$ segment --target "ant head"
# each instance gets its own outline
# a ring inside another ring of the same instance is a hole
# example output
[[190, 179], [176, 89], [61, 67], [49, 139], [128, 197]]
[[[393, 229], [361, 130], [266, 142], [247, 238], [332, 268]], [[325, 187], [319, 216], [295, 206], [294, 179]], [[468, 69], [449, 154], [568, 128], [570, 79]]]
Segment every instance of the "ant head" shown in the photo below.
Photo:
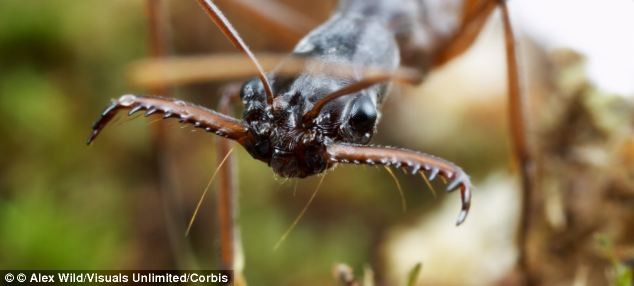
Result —
[[256, 78], [245, 83], [241, 91], [241, 97], [245, 107], [243, 117], [244, 122], [249, 130], [249, 138], [241, 142], [252, 156], [269, 164], [275, 173], [283, 177], [304, 177], [323, 172], [328, 166], [325, 154], [324, 136], [319, 132], [313, 129], [307, 129], [302, 126], [302, 116], [305, 103], [301, 93], [287, 89], [283, 79], [272, 80], [273, 86], [279, 91], [283, 91], [275, 96], [273, 103], [269, 106], [266, 101], [266, 97], [261, 82]]
[[258, 79], [249, 80], [243, 87], [241, 95], [245, 108], [243, 119], [249, 130], [251, 139], [243, 144], [253, 157], [268, 163], [277, 174], [286, 177], [303, 177], [322, 172], [328, 167], [325, 151], [327, 145], [333, 142], [341, 142], [363, 144], [368, 143], [374, 133], [379, 114], [377, 107], [379, 97], [386, 91], [387, 83], [364, 83], [363, 88], [355, 87], [351, 90], [344, 89], [350, 85], [348, 80], [314, 77], [300, 77], [291, 79], [275, 78], [271, 80], [276, 94], [271, 105], [268, 105], [262, 84]]

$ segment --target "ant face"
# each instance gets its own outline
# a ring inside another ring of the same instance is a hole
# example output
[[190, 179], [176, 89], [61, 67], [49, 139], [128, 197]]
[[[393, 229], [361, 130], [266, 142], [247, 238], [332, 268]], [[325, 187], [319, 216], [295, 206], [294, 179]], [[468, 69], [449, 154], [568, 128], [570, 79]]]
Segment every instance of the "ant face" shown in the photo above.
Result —
[[313, 119], [306, 121], [305, 115], [313, 108], [315, 102], [349, 83], [344, 80], [312, 75], [305, 75], [293, 79], [275, 78], [271, 80], [276, 94], [270, 107], [267, 103], [262, 84], [257, 78], [249, 81], [242, 88], [241, 96], [245, 107], [244, 120], [254, 139], [246, 147], [254, 158], [267, 162], [277, 174], [286, 177], [303, 177], [322, 172], [328, 167], [324, 152], [326, 145], [332, 142], [340, 142], [362, 144], [368, 143], [374, 133], [379, 114], [377, 110], [377, 102], [379, 94], [385, 87], [368, 88], [333, 100], [325, 105]]
[[283, 177], [305, 177], [322, 172], [329, 166], [325, 156], [326, 142], [330, 141], [316, 125], [308, 129], [302, 125], [302, 112], [304, 104], [304, 99], [300, 93], [287, 92], [279, 94], [274, 100], [271, 107], [266, 104], [262, 86], [258, 79], [249, 81], [243, 86], [241, 95], [245, 108], [243, 119], [249, 130], [250, 138], [242, 143], [252, 156], [269, 164], [275, 173]]

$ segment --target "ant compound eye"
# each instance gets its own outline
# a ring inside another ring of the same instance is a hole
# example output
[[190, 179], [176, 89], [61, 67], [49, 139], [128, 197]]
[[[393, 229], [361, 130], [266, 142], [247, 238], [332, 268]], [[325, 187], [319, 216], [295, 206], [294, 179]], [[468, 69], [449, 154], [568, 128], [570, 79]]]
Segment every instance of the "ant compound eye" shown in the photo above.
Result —
[[374, 127], [378, 114], [375, 106], [371, 99], [367, 96], [361, 96], [354, 102], [352, 107], [350, 111], [349, 122], [348, 122], [352, 129], [358, 132], [363, 133], [371, 131]]
[[251, 101], [255, 99], [259, 99], [264, 100], [265, 98], [263, 87], [259, 79], [256, 77], [249, 80], [242, 86], [240, 94], [240, 98], [244, 101]]
[[266, 101], [266, 96], [264, 92], [263, 86], [258, 78], [253, 78], [244, 83], [241, 89], [240, 93], [240, 97], [244, 106], [243, 118], [246, 122], [251, 123], [257, 121], [261, 121], [265, 115]]

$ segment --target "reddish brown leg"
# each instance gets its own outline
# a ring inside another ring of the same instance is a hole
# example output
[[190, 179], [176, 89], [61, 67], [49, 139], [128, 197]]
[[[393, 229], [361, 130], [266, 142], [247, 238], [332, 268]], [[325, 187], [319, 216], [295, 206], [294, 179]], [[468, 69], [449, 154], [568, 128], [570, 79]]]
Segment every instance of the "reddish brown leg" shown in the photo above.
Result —
[[[191, 253], [187, 248], [187, 244], [181, 234], [184, 228], [176, 218], [182, 216], [181, 210], [171, 186], [169, 176], [165, 171], [165, 166], [167, 143], [164, 122], [160, 122], [152, 125], [150, 135], [152, 157], [151, 168], [151, 182], [153, 186], [150, 190], [139, 193], [144, 203], [143, 210], [159, 209], [165, 219], [144, 219], [143, 226], [138, 228], [149, 232], [146, 237], [155, 243], [150, 243], [143, 247], [146, 254], [145, 260], [154, 260], [157, 255], [156, 248], [166, 248], [170, 250], [158, 255], [170, 258], [164, 266], [174, 267], [174, 263], [177, 267], [187, 267], [187, 255]], [[164, 41], [164, 26], [165, 4], [163, 0], [146, 0], [147, 34], [147, 47], [149, 56], [154, 59], [159, 59], [165, 57]], [[155, 88], [146, 90], [151, 94], [168, 95], [168, 85], [160, 85]], [[156, 233], [162, 233], [163, 239], [156, 237]], [[162, 245], [157, 245], [156, 242], [164, 241]], [[156, 199], [148, 199], [148, 196], [154, 196]]]
[[292, 47], [305, 35], [313, 28], [319, 24], [319, 23], [294, 10], [280, 2], [276, 1], [250, 0], [222, 0], [217, 2], [224, 8], [228, 8], [237, 13], [241, 14], [244, 19], [253, 23], [255, 27], [271, 37], [277, 42], [281, 42], [288, 47]]
[[[233, 155], [227, 155], [235, 145], [228, 140], [221, 139], [217, 141], [216, 148], [219, 171], [217, 197], [217, 212], [220, 237], [221, 265], [222, 269], [229, 269], [235, 271], [236, 276], [241, 275], [243, 262], [241, 246], [241, 241], [238, 224], [238, 203], [237, 199], [238, 189], [237, 183], [235, 179], [235, 161]], [[218, 110], [225, 114], [230, 114], [234, 103], [239, 100], [240, 85], [236, 84], [229, 84], [223, 91], [219, 103]], [[226, 156], [226, 161], [222, 164]]]
[[499, 4], [502, 15], [505, 37], [505, 46], [506, 50], [509, 104], [509, 111], [512, 145], [512, 150], [519, 168], [521, 184], [521, 199], [520, 220], [517, 235], [517, 242], [519, 250], [518, 267], [523, 276], [524, 284], [529, 285], [531, 284], [527, 253], [527, 242], [530, 226], [530, 217], [531, 203], [533, 188], [532, 182], [533, 174], [533, 159], [528, 145], [527, 132], [527, 112], [526, 108], [527, 100], [525, 95], [522, 91], [520, 72], [514, 34], [511, 23], [507, 5], [505, 0], [500, 0]]
[[[220, 167], [218, 180], [217, 201], [217, 209], [220, 238], [221, 256], [222, 268], [232, 270], [234, 274], [234, 285], [246, 285], [246, 281], [242, 274], [244, 267], [244, 257], [242, 249], [242, 243], [238, 219], [239, 215], [239, 206], [238, 197], [239, 187], [235, 179], [236, 171], [234, 155], [228, 153], [235, 147], [235, 143], [224, 139], [219, 139], [216, 146], [218, 163]], [[231, 114], [233, 105], [239, 101], [240, 84], [231, 84], [224, 88], [218, 107], [219, 111], [225, 114]], [[224, 164], [220, 161], [226, 157]]]
[[[251, 61], [239, 53], [225, 53], [201, 56], [178, 56], [160, 59], [146, 59], [140, 60], [130, 65], [127, 75], [132, 84], [141, 88], [153, 88], [167, 84], [174, 86], [205, 82], [241, 80], [255, 75]], [[422, 82], [422, 76], [416, 69], [401, 67], [393, 72], [383, 70], [377, 67], [362, 67], [345, 64], [328, 63], [323, 69], [315, 70], [306, 70], [306, 66], [317, 64], [321, 61], [314, 59], [289, 58], [287, 54], [274, 54], [267, 53], [258, 55], [258, 59], [264, 69], [269, 70], [276, 69], [276, 74], [281, 75], [295, 76], [301, 73], [327, 74], [334, 76], [348, 77], [357, 76], [360, 70], [364, 73], [363, 78], [369, 79], [384, 76], [389, 76], [389, 80], [401, 84], [418, 84]], [[283, 61], [285, 65], [279, 66]]]

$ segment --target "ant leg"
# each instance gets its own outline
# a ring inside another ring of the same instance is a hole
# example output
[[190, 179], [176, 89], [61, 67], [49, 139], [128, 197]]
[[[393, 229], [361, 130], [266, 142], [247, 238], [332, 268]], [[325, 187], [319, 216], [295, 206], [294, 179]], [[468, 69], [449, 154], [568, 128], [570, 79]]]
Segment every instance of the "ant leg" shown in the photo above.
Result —
[[511, 131], [512, 149], [519, 166], [521, 183], [521, 201], [520, 220], [517, 235], [517, 240], [519, 251], [518, 266], [523, 275], [525, 286], [530, 284], [530, 277], [527, 253], [527, 240], [530, 227], [530, 220], [531, 204], [533, 188], [533, 174], [534, 162], [528, 145], [527, 132], [527, 113], [526, 106], [527, 100], [522, 90], [520, 79], [520, 72], [515, 42], [515, 38], [510, 19], [508, 8], [505, 0], [499, 0], [499, 4], [504, 28], [509, 96], [509, 111]]
[[462, 12], [456, 12], [462, 14], [462, 21], [457, 33], [448, 40], [444, 47], [434, 59], [432, 66], [436, 67], [440, 66], [466, 51], [475, 41], [484, 25], [494, 9], [498, 0], [473, 0], [469, 1], [463, 1]]
[[[201, 56], [176, 56], [160, 59], [142, 59], [130, 65], [127, 71], [127, 76], [132, 84], [141, 88], [154, 88], [166, 85], [181, 85], [204, 82], [240, 80], [255, 75], [251, 61], [242, 54], [236, 53], [224, 53]], [[422, 76], [418, 70], [405, 67], [401, 67], [395, 71], [386, 71], [378, 67], [359, 67], [354, 65], [330, 63], [322, 69], [311, 71], [307, 71], [305, 67], [309, 65], [319, 64], [320, 60], [295, 58], [290, 57], [286, 54], [276, 54], [267, 53], [258, 55], [258, 60], [265, 71], [276, 69], [276, 74], [292, 76], [309, 72], [341, 76], [343, 77], [356, 75], [362, 70], [364, 78], [385, 75], [390, 75], [393, 82], [401, 84], [419, 84], [422, 80]], [[279, 66], [283, 61], [285, 65]]]
[[[235, 178], [235, 159], [233, 155], [229, 154], [234, 146], [233, 142], [221, 139], [217, 141], [216, 146], [217, 158], [219, 166], [218, 175], [217, 206], [217, 210], [220, 238], [221, 268], [226, 269], [233, 270], [235, 274], [235, 279], [240, 279], [244, 262], [240, 235], [238, 223], [238, 187]], [[218, 108], [219, 111], [225, 114], [230, 114], [235, 103], [239, 101], [240, 84], [230, 84], [223, 89]], [[226, 161], [222, 165], [222, 160]]]
[[[167, 151], [168, 143], [165, 123], [160, 121], [150, 126], [151, 160], [151, 173], [152, 189], [139, 193], [142, 197], [139, 201], [144, 201], [144, 207], [148, 209], [162, 209], [164, 213], [163, 219], [148, 219], [144, 221], [144, 225], [141, 229], [145, 229], [152, 241], [165, 241], [163, 247], [170, 250], [168, 257], [169, 263], [173, 263], [179, 267], [190, 267], [187, 264], [192, 253], [188, 244], [182, 234], [185, 228], [179, 218], [183, 216], [183, 210], [175, 192], [170, 176], [165, 167], [169, 156]], [[146, 10], [147, 52], [150, 57], [157, 59], [165, 57], [165, 0], [145, 0]], [[169, 91], [167, 84], [146, 90], [152, 94], [168, 95]], [[151, 257], [156, 255], [155, 249], [147, 248], [145, 252]], [[157, 199], [148, 199], [147, 192], [151, 192], [151, 196]], [[152, 243], [147, 246], [156, 247], [156, 243]], [[156, 233], [164, 233], [158, 238]]]
[[305, 35], [312, 29], [318, 25], [319, 23], [278, 1], [246, 0], [223, 0], [218, 2], [228, 10], [240, 15], [246, 20], [252, 22], [254, 27], [256, 27], [272, 37], [276, 43], [280, 43], [286, 47], [291, 48]]
[[[217, 54], [209, 56], [189, 56], [173, 57], [165, 59], [147, 59], [136, 62], [129, 68], [128, 76], [133, 84], [143, 88], [153, 88], [166, 85], [179, 85], [199, 82], [240, 79], [256, 75], [265, 83], [267, 81], [263, 71], [276, 68], [276, 74], [293, 76], [307, 72], [306, 67], [313, 61], [299, 58], [290, 58], [286, 55], [276, 54], [269, 54], [259, 55], [257, 60], [228, 21], [212, 1], [208, 0], [199, 0], [200, 4], [228, 39], [244, 53], [242, 54]], [[389, 74], [394, 82], [419, 84], [422, 80], [422, 76], [415, 69], [401, 68], [396, 71], [387, 71], [377, 67], [364, 67], [364, 77]], [[342, 76], [357, 76], [360, 66], [338, 65], [328, 62], [329, 68], [314, 72], [331, 75], [336, 73]], [[258, 10], [260, 6], [268, 6], [270, 11], [273, 5], [282, 5], [270, 3], [264, 4], [258, 1], [248, 0], [233, 0], [226, 3], [239, 6], [244, 5], [253, 10]], [[268, 84], [264, 84], [267, 91], [267, 99], [271, 104], [272, 96]], [[283, 66], [277, 67], [281, 62], [285, 62]], [[254, 73], [254, 64], [258, 73]], [[296, 23], [288, 23], [294, 27]], [[281, 10], [291, 10], [286, 7]], [[272, 33], [276, 35], [287, 33]], [[301, 26], [314, 26], [310, 24]]]

